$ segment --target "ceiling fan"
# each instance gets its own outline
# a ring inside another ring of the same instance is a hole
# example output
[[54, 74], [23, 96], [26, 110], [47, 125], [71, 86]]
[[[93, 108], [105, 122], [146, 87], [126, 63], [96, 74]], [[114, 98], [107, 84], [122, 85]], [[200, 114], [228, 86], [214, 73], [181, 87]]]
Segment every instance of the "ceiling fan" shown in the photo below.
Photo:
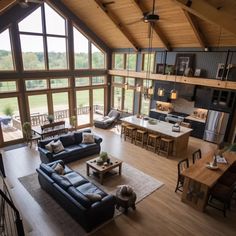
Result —
[[29, 3], [34, 3], [39, 4], [43, 3], [43, 0], [18, 0], [19, 5], [23, 8], [25, 8], [29, 7]]
[[150, 12], [145, 12], [143, 13], [143, 17], [135, 21], [131, 22], [125, 25], [130, 25], [140, 22], [150, 23], [154, 23], [160, 20], [160, 19], [159, 15], [155, 13], [155, 0], [153, 0], [153, 2], [152, 11]]

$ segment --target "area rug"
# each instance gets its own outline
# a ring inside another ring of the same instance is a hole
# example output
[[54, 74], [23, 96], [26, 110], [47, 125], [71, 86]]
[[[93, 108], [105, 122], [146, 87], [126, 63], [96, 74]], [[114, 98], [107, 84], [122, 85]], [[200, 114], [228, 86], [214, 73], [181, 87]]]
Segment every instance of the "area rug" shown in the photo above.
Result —
[[[159, 188], [163, 185], [163, 183], [148, 175], [125, 163], [123, 163], [122, 168], [122, 176], [115, 174], [104, 179], [104, 185], [100, 185], [97, 181], [96, 177], [94, 176], [87, 177], [85, 173], [86, 169], [85, 162], [76, 162], [70, 165], [73, 169], [78, 171], [91, 181], [108, 193], [115, 194], [118, 185], [127, 184], [133, 187], [137, 195], [137, 199], [136, 204]], [[59, 228], [62, 235], [79, 235], [81, 236], [88, 235], [84, 230], [49, 194], [42, 190], [38, 182], [37, 173], [33, 173], [33, 174], [18, 178], [19, 180], [26, 189], [36, 201], [42, 208], [49, 217], [54, 221], [56, 226]], [[117, 209], [114, 216], [117, 216], [121, 214]]]

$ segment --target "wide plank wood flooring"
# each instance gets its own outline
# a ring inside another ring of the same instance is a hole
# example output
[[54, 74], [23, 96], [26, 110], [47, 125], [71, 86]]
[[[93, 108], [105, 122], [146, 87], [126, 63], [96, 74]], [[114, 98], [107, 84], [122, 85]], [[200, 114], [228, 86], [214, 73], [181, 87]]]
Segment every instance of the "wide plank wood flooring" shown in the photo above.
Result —
[[[137, 205], [136, 211], [129, 210], [128, 215], [121, 215], [91, 235], [98, 236], [106, 236], [111, 235], [115, 236], [146, 235], [148, 236], [159, 235], [163, 236], [182, 235], [224, 235], [231, 236], [236, 235], [236, 203], [233, 202], [231, 211], [227, 212], [227, 217], [224, 218], [222, 212], [208, 207], [205, 213], [199, 212], [187, 205], [181, 202], [181, 193], [174, 193], [177, 176], [177, 163], [179, 160], [172, 157], [166, 158], [153, 153], [122, 139], [114, 131], [98, 129], [94, 128], [94, 132], [103, 137], [102, 150], [106, 151], [114, 156], [119, 158], [140, 170], [165, 183], [165, 185], [160, 189], [151, 194]], [[36, 149], [24, 148], [4, 152], [2, 151], [9, 184], [12, 187], [11, 192], [15, 201], [23, 216], [26, 229], [28, 235], [45, 235], [50, 236], [56, 235], [58, 236], [62, 234], [57, 230], [57, 226], [53, 220], [49, 218], [19, 182], [17, 178], [29, 174], [33, 173], [40, 163], [39, 156]], [[203, 154], [215, 150], [216, 145], [194, 138], [190, 138], [187, 157], [191, 158], [191, 153], [200, 147]]]

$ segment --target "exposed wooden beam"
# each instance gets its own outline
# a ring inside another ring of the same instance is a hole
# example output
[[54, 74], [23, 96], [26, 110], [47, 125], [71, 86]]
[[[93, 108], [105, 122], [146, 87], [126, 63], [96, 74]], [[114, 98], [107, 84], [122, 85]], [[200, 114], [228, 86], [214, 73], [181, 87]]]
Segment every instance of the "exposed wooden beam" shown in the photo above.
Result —
[[1, 14], [10, 7], [14, 4], [16, 4], [16, 1], [2, 0], [0, 0], [0, 14]]
[[[218, 25], [225, 29], [226, 30], [236, 35], [236, 26], [235, 28], [236, 19], [230, 14], [226, 14], [228, 13], [222, 9], [224, 8], [217, 8], [209, 4], [207, 1], [203, 0], [192, 1], [184, 0], [175, 0], [181, 7], [194, 15], [195, 15], [202, 19]], [[227, 4], [227, 1], [225, 1], [225, 4]]]
[[193, 17], [193, 15], [184, 9], [183, 8], [183, 12], [187, 19], [189, 23], [190, 24], [193, 31], [200, 45], [203, 49], [207, 48], [207, 46], [203, 35], [202, 34], [196, 21]]
[[[171, 49], [170, 44], [167, 39], [163, 33], [157, 25], [157, 24], [153, 23], [155, 24], [151, 24], [152, 27], [154, 31], [158, 37], [159, 38], [166, 49], [169, 50]], [[149, 10], [144, 6], [143, 1], [139, 0], [134, 0], [132, 1], [136, 4], [135, 5], [140, 12], [141, 14], [142, 15], [147, 12], [149, 12]], [[148, 24], [146, 23], [145, 23], [143, 24]]]
[[108, 9], [106, 4], [104, 4], [99, 0], [94, 0], [98, 6], [105, 14], [116, 26], [125, 37], [127, 38], [131, 45], [135, 50], [136, 51], [138, 51], [140, 47], [139, 48], [139, 44], [136, 41], [130, 34], [124, 25], [121, 24], [119, 19], [109, 10]]

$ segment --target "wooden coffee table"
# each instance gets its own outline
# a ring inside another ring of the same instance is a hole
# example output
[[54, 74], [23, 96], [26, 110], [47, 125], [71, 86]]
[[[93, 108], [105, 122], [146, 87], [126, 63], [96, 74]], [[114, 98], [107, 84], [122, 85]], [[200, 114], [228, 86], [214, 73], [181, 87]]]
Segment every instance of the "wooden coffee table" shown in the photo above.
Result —
[[110, 163], [107, 165], [103, 165], [105, 164], [99, 165], [97, 164], [97, 160], [99, 157], [92, 159], [88, 161], [86, 161], [87, 170], [87, 174], [89, 177], [90, 173], [90, 168], [94, 169], [99, 175], [99, 179], [101, 184], [103, 184], [103, 180], [104, 174], [108, 172], [117, 167], [119, 167], [119, 175], [121, 175], [122, 163], [122, 161], [118, 159], [111, 156], [109, 156], [110, 160]]

